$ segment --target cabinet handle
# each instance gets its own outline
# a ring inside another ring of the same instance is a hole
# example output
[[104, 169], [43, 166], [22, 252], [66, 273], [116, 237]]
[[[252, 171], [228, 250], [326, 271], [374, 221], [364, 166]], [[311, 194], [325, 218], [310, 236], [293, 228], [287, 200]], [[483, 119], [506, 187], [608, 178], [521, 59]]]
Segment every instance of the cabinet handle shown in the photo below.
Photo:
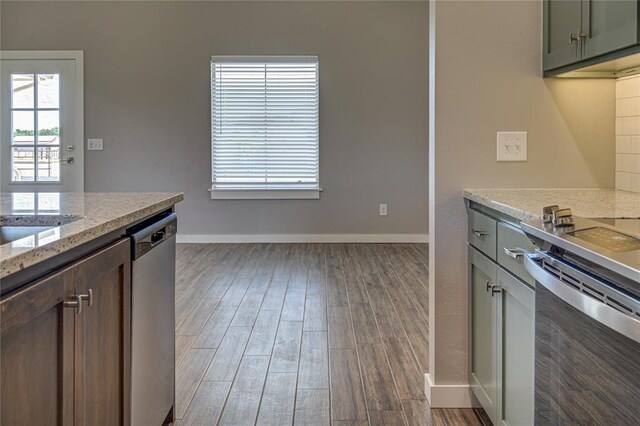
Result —
[[570, 33], [569, 42], [571, 46], [574, 42], [578, 42], [579, 40], [579, 36], [572, 33]]
[[78, 295], [78, 297], [79, 301], [86, 300], [88, 301], [88, 306], [92, 306], [93, 304], [93, 296], [92, 289], [88, 289], [88, 294], [80, 295]]
[[82, 309], [83, 301], [86, 300], [88, 301], [88, 306], [92, 306], [93, 302], [93, 296], [92, 289], [88, 289], [88, 294], [75, 294], [72, 296], [72, 300], [62, 302], [64, 307], [70, 307], [76, 309], [76, 314], [82, 314]]
[[494, 286], [495, 285], [491, 284], [490, 280], [487, 280], [486, 283], [486, 291], [489, 292]]
[[505, 247], [504, 249], [504, 253], [508, 256], [514, 259], [518, 260], [524, 257], [525, 254], [523, 250], [519, 249], [509, 249]]
[[478, 238], [482, 238], [489, 235], [489, 232], [485, 231], [478, 230], [472, 229], [472, 233], [478, 237]]
[[491, 296], [494, 297], [494, 295], [502, 292], [502, 288], [496, 286], [492, 286], [491, 289]]
[[63, 306], [66, 307], [70, 307], [76, 309], [76, 314], [81, 314], [82, 312], [82, 301], [81, 296], [76, 294], [77, 295], [72, 296], [72, 300], [66, 301], [63, 302]]

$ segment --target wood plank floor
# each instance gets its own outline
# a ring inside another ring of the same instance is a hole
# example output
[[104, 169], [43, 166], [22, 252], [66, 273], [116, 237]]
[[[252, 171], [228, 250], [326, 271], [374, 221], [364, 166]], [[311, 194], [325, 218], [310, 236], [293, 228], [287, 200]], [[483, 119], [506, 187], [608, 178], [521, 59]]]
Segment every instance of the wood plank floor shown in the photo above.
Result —
[[177, 255], [176, 306], [176, 425], [356, 425], [482, 425], [491, 423], [482, 410], [430, 410], [424, 396], [424, 375], [428, 367], [428, 246], [415, 244], [179, 244]]

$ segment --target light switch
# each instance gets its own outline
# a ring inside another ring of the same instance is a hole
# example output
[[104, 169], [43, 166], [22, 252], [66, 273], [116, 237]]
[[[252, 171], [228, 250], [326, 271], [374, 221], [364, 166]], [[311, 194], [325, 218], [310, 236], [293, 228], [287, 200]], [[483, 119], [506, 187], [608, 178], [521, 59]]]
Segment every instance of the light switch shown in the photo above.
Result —
[[497, 161], [527, 161], [527, 132], [497, 132]]
[[88, 139], [87, 142], [87, 149], [90, 151], [99, 151], [103, 150], [103, 139], [99, 138], [101, 139]]

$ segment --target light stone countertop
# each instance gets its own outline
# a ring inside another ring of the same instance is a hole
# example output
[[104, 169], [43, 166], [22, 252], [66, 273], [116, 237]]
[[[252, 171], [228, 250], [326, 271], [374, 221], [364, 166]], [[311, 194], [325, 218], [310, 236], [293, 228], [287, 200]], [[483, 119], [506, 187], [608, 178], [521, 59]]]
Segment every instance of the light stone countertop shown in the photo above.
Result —
[[0, 246], [0, 279], [61, 253], [138, 221], [168, 208], [183, 200], [183, 193], [1, 193], [0, 198], [0, 225], [30, 225], [55, 226], [54, 228]]
[[463, 196], [467, 199], [522, 221], [541, 219], [543, 206], [558, 205], [562, 208], [571, 208], [573, 215], [588, 218], [640, 218], [640, 193], [636, 193], [612, 189], [466, 189]]

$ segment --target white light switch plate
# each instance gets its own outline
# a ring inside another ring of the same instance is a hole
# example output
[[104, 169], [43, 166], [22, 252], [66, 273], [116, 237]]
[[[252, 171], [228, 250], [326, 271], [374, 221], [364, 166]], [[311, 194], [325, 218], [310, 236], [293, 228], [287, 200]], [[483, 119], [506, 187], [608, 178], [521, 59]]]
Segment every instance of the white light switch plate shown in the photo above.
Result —
[[497, 161], [527, 161], [527, 132], [497, 132]]
[[99, 151], [103, 150], [103, 139], [88, 139], [87, 142], [87, 150], [92, 151]]
[[387, 204], [380, 204], [379, 207], [379, 215], [382, 216], [387, 216]]

